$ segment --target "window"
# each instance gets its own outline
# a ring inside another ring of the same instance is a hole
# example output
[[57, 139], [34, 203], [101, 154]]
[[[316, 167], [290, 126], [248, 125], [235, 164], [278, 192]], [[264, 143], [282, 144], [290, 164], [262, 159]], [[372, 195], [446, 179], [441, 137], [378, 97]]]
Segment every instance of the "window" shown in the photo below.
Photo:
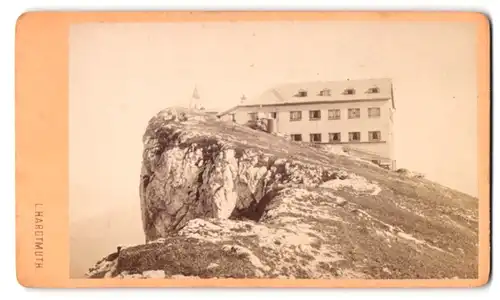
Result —
[[298, 97], [307, 97], [307, 92], [306, 90], [302, 90], [302, 89], [298, 91], [297, 96]]
[[309, 111], [309, 119], [312, 120], [320, 120], [321, 118], [321, 111], [319, 110], [313, 110]]
[[348, 109], [348, 118], [351, 119], [360, 118], [360, 109], [358, 108], [351, 108], [353, 109]]
[[380, 108], [376, 107], [371, 107], [373, 108], [368, 108], [368, 114], [369, 118], [376, 118], [380, 117]]
[[291, 134], [290, 136], [292, 141], [302, 141], [302, 135], [300, 134]]
[[355, 94], [355, 90], [351, 88], [347, 88], [349, 89], [345, 89], [343, 93], [345, 95], [353, 95]]
[[257, 114], [256, 112], [252, 112], [247, 115], [249, 115], [249, 119], [253, 121], [257, 120], [258, 118]]
[[236, 119], [235, 114], [231, 114], [231, 120], [234, 122], [236, 122]]
[[379, 141], [381, 140], [381, 135], [380, 131], [369, 131], [369, 140], [370, 142]]
[[272, 119], [276, 119], [277, 117], [277, 113], [276, 112], [272, 112], [271, 111], [270, 116]]
[[368, 93], [379, 93], [380, 91], [378, 87], [371, 87], [373, 88], [369, 88], [367, 92]]
[[310, 141], [314, 143], [320, 143], [322, 141], [321, 136], [321, 134], [319, 133], [312, 133], [314, 134], [310, 134]]
[[331, 109], [329, 110], [328, 111], [328, 119], [331, 120], [339, 120], [340, 118], [340, 109]]
[[290, 121], [300, 121], [302, 118], [302, 112], [300, 111], [291, 111], [290, 114]]
[[341, 134], [339, 133], [329, 133], [329, 142], [332, 143], [337, 143], [341, 142]]
[[324, 90], [323, 88], [322, 92], [321, 90], [319, 94], [321, 96], [331, 96], [331, 92], [330, 90], [325, 88]]
[[360, 141], [360, 132], [349, 132], [349, 141], [352, 142], [356, 142]]

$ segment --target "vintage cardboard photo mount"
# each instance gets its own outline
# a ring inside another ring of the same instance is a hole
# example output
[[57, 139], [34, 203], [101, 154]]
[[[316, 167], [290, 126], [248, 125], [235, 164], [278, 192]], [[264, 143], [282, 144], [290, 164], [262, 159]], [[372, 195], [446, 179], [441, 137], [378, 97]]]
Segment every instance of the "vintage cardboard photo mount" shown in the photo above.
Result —
[[[368, 288], [391, 287], [475, 287], [487, 284], [490, 274], [490, 68], [490, 27], [487, 17], [479, 13], [469, 12], [200, 12], [173, 12], [28, 12], [19, 17], [16, 28], [16, 87], [16, 247], [17, 277], [20, 284], [27, 287], [209, 287], [317, 287]], [[68, 190], [68, 81], [68, 35], [71, 24], [92, 23], [186, 22], [251, 21], [269, 21], [274, 20], [318, 21], [323, 20], [374, 20], [387, 22], [396, 21], [412, 22], [416, 21], [469, 22], [477, 25], [477, 110], [479, 213], [479, 278], [468, 280], [337, 280], [255, 279], [146, 279], [71, 279], [69, 275]]]

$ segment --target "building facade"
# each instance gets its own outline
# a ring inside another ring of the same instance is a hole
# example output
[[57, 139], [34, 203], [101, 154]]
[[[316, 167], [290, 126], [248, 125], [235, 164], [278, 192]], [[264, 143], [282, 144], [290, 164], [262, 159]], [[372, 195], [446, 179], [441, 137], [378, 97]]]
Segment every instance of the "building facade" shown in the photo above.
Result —
[[295, 83], [274, 88], [265, 92], [259, 97], [249, 102], [245, 102], [219, 115], [220, 118], [242, 124], [250, 120], [259, 118], [274, 119], [274, 130], [288, 134], [292, 140], [315, 143], [337, 145], [346, 147], [367, 159], [391, 169], [395, 169], [395, 163], [393, 150], [394, 142], [393, 129], [395, 106], [392, 83], [391, 79], [368, 79], [366, 80], [351, 80], [343, 81]]

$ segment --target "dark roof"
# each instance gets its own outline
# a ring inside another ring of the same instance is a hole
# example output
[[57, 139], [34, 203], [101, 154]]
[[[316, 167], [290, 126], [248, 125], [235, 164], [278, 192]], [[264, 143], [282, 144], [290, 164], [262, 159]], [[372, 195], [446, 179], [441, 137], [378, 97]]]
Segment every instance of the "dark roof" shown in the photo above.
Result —
[[[291, 83], [282, 85], [269, 89], [256, 98], [247, 101], [220, 114], [221, 115], [229, 113], [237, 107], [246, 106], [268, 106], [290, 104], [297, 104], [325, 102], [337, 102], [384, 99], [392, 99], [392, 105], [395, 109], [392, 80], [388, 78], [375, 78], [373, 79], [366, 79], [335, 81], [318, 81]], [[306, 96], [302, 97], [298, 96], [300, 91], [308, 92]], [[374, 93], [369, 92], [372, 88], [376, 88], [378, 92]], [[352, 94], [346, 93], [347, 90], [354, 90]], [[328, 92], [321, 93], [323, 90]]]

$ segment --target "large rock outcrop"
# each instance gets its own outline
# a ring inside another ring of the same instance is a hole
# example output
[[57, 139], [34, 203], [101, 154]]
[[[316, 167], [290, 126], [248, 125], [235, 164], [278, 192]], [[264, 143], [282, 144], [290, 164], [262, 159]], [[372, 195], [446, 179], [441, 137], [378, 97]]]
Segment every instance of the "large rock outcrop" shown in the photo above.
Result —
[[140, 182], [140, 193], [145, 245], [123, 246], [97, 263], [86, 275], [91, 278], [112, 277], [130, 277], [145, 278], [158, 277], [179, 278], [190, 277], [211, 278], [215, 277], [246, 278], [376, 278], [380, 279], [477, 278], [478, 246], [477, 199], [420, 178], [411, 178], [345, 155], [334, 155], [303, 143], [291, 142], [284, 138], [180, 108], [172, 108], [161, 112], [151, 119], [144, 135], [143, 163]]

